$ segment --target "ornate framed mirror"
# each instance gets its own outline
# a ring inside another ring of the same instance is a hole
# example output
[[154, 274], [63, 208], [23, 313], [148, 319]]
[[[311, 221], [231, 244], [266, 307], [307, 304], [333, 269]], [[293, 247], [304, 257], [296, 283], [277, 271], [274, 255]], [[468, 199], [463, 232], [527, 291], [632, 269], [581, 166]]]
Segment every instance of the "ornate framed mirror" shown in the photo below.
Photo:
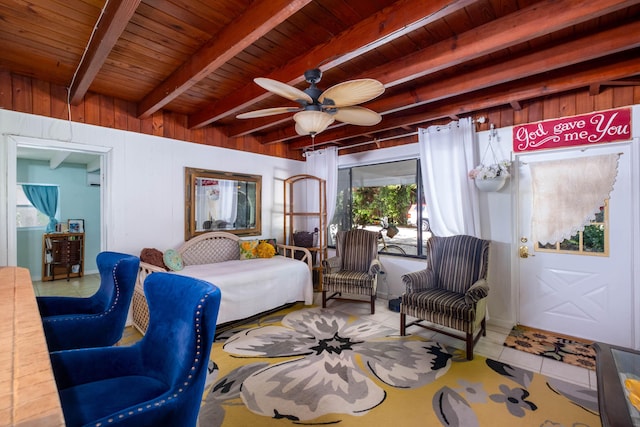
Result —
[[261, 176], [192, 168], [185, 168], [185, 240], [209, 231], [223, 231], [243, 236], [261, 235]]

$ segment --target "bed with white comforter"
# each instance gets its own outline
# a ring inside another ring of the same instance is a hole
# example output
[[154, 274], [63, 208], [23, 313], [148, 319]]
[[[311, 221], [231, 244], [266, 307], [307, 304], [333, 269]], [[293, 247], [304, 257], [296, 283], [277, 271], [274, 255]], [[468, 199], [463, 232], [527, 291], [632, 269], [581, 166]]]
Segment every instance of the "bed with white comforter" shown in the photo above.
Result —
[[182, 271], [173, 273], [197, 278], [211, 283], [220, 288], [222, 295], [217, 324], [222, 324], [232, 321], [246, 318], [272, 309], [288, 303], [303, 301], [307, 304], [312, 304], [313, 298], [313, 289], [310, 271], [306, 263], [283, 256], [278, 255], [268, 259], [262, 258], [243, 260], [233, 260], [216, 263], [185, 266]]
[[[241, 238], [227, 232], [208, 232], [191, 239], [175, 250], [182, 256], [184, 268], [171, 273], [193, 277], [210, 282], [221, 289], [221, 301], [217, 323], [220, 325], [248, 318], [274, 309], [287, 304], [301, 301], [308, 305], [313, 303], [313, 293], [311, 255], [307, 249], [288, 245], [277, 244], [278, 255], [268, 258], [240, 259], [239, 243]], [[166, 270], [157, 266], [141, 262], [140, 269], [132, 303], [132, 315], [133, 325], [144, 334], [148, 325], [148, 309], [144, 295], [144, 280], [148, 274]], [[301, 261], [295, 258], [295, 254], [303, 254]]]

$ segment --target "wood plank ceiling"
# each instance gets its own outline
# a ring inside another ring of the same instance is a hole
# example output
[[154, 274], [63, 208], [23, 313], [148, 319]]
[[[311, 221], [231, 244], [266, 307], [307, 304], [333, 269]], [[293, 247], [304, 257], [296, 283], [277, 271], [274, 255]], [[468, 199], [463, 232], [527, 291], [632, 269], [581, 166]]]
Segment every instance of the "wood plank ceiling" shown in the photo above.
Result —
[[249, 120], [236, 119], [237, 114], [261, 108], [296, 106], [293, 102], [267, 92], [252, 81], [256, 77], [268, 77], [305, 90], [304, 71], [315, 67], [322, 70], [321, 90], [350, 79], [373, 78], [385, 84], [385, 94], [363, 105], [383, 115], [379, 125], [364, 127], [335, 123], [315, 138], [315, 144], [349, 145], [374, 139], [401, 138], [422, 126], [469, 115], [477, 111], [506, 104], [517, 110], [529, 100], [588, 87], [596, 94], [603, 85], [639, 85], [640, 73], [640, 0], [463, 0], [455, 1], [429, 0], [0, 0], [0, 68], [69, 88], [69, 102], [80, 102], [88, 91], [135, 103], [141, 119], [163, 109], [187, 116], [190, 129], [213, 125], [231, 138], [250, 134], [263, 144], [286, 142], [291, 148], [306, 149], [311, 138], [296, 135], [291, 113]]

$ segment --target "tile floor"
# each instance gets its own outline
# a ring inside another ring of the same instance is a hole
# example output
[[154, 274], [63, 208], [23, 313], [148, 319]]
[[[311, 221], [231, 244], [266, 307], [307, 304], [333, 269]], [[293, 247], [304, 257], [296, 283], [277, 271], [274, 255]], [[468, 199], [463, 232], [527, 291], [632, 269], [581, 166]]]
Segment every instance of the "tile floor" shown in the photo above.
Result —
[[[595, 371], [582, 368], [505, 347], [503, 343], [510, 330], [500, 330], [489, 324], [486, 337], [481, 337], [475, 348], [475, 353], [485, 357], [500, 361], [538, 373], [588, 387], [597, 390], [596, 376]], [[56, 295], [61, 295], [85, 297], [92, 295], [99, 287], [100, 281], [99, 275], [95, 274], [67, 281], [63, 279], [49, 282], [33, 282], [35, 292], [37, 296]], [[341, 309], [353, 313], [394, 328], [399, 328], [399, 314], [388, 309], [386, 300], [378, 299], [376, 307], [376, 314], [370, 315], [368, 304], [332, 300], [327, 303], [329, 307]], [[417, 327], [413, 327], [407, 331], [456, 348], [464, 349], [464, 342], [432, 331]], [[321, 305], [321, 293], [314, 293], [314, 301], [317, 305]]]
[[53, 281], [48, 281], [44, 282], [40, 281], [34, 281], [33, 284], [36, 296], [55, 296], [57, 295], [79, 297], [87, 297], [92, 295], [96, 292], [100, 285], [100, 277], [98, 273], [77, 278], [72, 278], [68, 281], [65, 279], [60, 279]]

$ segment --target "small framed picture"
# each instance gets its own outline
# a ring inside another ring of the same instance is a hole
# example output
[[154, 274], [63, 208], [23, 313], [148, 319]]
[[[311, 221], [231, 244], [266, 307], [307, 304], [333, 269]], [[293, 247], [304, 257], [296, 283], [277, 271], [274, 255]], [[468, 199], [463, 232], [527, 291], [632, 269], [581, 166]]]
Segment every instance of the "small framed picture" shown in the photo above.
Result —
[[68, 231], [71, 233], [83, 233], [84, 231], [84, 220], [82, 219], [69, 219], [68, 222]]

